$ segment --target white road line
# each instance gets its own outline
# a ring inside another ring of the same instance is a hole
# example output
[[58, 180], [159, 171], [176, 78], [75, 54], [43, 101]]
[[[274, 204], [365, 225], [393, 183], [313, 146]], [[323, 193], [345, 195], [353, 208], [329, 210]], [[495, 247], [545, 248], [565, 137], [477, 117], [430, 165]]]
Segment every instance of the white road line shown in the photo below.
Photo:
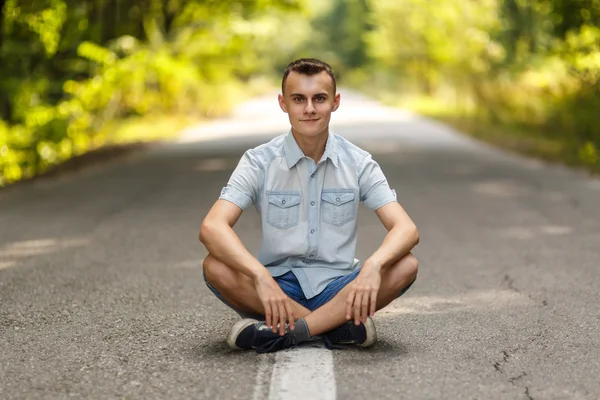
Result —
[[269, 380], [269, 372], [271, 371], [272, 359], [272, 354], [262, 354], [257, 356], [261, 357], [258, 367], [252, 400], [260, 400], [268, 398]]
[[274, 366], [269, 391], [269, 400], [292, 400], [296, 399], [327, 400], [334, 400], [336, 396], [336, 387], [332, 351], [323, 348], [309, 347], [301, 347], [276, 353]]

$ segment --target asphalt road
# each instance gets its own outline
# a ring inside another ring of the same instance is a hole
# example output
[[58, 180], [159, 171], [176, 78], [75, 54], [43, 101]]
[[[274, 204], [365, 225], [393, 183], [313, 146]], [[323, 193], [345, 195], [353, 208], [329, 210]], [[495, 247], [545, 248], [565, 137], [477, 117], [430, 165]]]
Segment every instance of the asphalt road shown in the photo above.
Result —
[[[200, 265], [206, 252], [196, 237], [201, 219], [218, 196], [243, 151], [287, 130], [285, 115], [277, 109], [275, 96], [245, 104], [232, 119], [187, 130], [179, 141], [78, 173], [0, 191], [0, 399], [117, 398], [220, 399], [289, 398], [273, 392], [277, 356], [230, 351], [225, 344], [226, 334], [238, 316], [221, 304], [204, 286]], [[474, 142], [441, 125], [381, 106], [342, 90], [342, 107], [334, 116], [333, 129], [372, 153], [381, 165], [399, 199], [419, 227], [422, 241], [414, 252], [420, 261], [420, 276], [411, 291], [375, 316], [380, 342], [372, 349], [333, 352], [334, 388], [338, 399], [600, 399], [600, 181], [582, 172], [514, 156]], [[386, 233], [373, 212], [361, 208], [357, 258], [365, 259], [380, 243]], [[260, 227], [254, 209], [244, 214], [235, 229], [252, 252], [258, 250]]]

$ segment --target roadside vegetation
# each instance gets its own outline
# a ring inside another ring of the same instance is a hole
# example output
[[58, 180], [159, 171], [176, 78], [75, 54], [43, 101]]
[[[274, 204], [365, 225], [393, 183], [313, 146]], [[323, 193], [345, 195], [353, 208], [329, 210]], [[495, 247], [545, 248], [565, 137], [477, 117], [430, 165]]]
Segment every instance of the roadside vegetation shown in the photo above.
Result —
[[550, 160], [584, 167], [600, 173], [600, 0], [485, 0], [471, 1], [415, 0], [392, 1], [380, 0], [335, 1], [322, 18], [326, 30], [320, 34], [326, 43], [323, 54], [329, 54], [350, 83], [390, 104], [405, 107], [444, 121], [480, 139], [508, 149]]
[[278, 58], [272, 56], [282, 45], [280, 32], [292, 17], [296, 18], [304, 12], [298, 0], [248, 0], [0, 0], [0, 182], [0, 186], [38, 175], [55, 165], [103, 146], [172, 137], [186, 124], [225, 114], [234, 103], [259, 92], [265, 86], [262, 82]]
[[103, 146], [169, 138], [187, 124], [226, 114], [238, 102], [276, 85], [281, 71], [290, 60], [304, 56], [320, 57], [333, 64], [342, 85], [354, 87], [389, 104], [405, 107], [445, 121], [480, 139], [520, 152], [600, 171], [600, 0], [489, 0], [467, 1], [427, 0], [143, 0], [0, 0], [0, 186], [41, 174], [53, 166]]

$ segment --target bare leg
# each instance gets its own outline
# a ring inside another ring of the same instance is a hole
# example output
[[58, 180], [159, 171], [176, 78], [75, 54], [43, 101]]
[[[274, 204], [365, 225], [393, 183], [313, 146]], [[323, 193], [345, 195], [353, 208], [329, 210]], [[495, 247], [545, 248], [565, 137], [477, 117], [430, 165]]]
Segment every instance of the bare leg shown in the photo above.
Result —
[[[376, 309], [379, 310], [386, 306], [397, 297], [401, 290], [413, 282], [417, 275], [418, 261], [412, 254], [408, 254], [394, 264], [385, 269], [382, 274], [381, 284], [377, 299]], [[319, 335], [338, 327], [348, 321], [346, 318], [346, 300], [351, 288], [351, 283], [345, 287], [332, 299], [318, 309], [308, 314], [305, 318], [311, 334], [313, 336]]]
[[[264, 308], [256, 292], [252, 279], [245, 275], [236, 271], [209, 254], [205, 259], [203, 263], [204, 272], [207, 280], [221, 295], [227, 302], [239, 310], [264, 315]], [[310, 311], [296, 302], [291, 300], [294, 316], [296, 320], [304, 317], [308, 315]]]

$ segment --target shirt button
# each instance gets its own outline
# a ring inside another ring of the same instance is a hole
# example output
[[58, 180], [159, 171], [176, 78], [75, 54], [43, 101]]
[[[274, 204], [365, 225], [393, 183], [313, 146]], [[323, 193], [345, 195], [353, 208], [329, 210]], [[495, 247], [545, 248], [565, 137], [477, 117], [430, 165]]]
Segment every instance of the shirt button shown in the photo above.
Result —
[[312, 175], [311, 173], [311, 178], [314, 178], [315, 176], [314, 172]]
[[[336, 198], [336, 201], [339, 202], [340, 200], [340, 198]], [[284, 200], [284, 202], [285, 202], [285, 201]]]
[[315, 233], [315, 230], [313, 229], [311, 229], [310, 233], [313, 234]]
[[314, 254], [310, 254], [309, 257], [310, 258], [314, 258]]
[[314, 206], [315, 204], [315, 202], [313, 201], [311, 201], [311, 205]]
[[[282, 200], [282, 204], [285, 204], [286, 202], [286, 200]], [[338, 200], [339, 202], [339, 199]]]

